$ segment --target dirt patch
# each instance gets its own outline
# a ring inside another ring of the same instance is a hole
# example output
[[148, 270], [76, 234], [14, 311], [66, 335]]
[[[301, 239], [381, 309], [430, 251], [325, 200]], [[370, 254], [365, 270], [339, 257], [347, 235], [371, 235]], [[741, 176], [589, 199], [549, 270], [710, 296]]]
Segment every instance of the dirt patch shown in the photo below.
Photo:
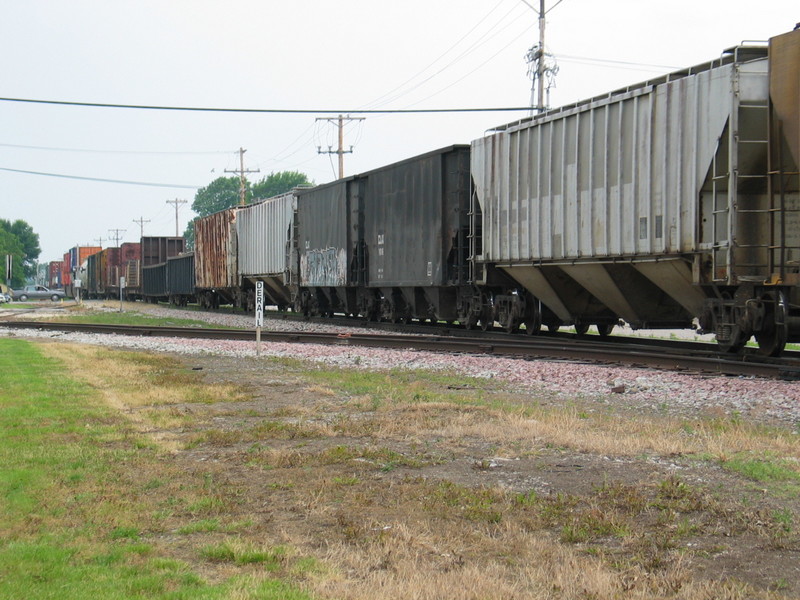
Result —
[[[126, 409], [143, 412], [133, 420], [163, 423], [159, 430], [142, 429], [143, 434], [170, 439], [170, 471], [211, 479], [225, 500], [215, 515], [227, 523], [249, 523], [235, 533], [237, 539], [283, 544], [320, 565], [294, 576], [321, 598], [506, 598], [523, 596], [565, 598], [663, 597], [700, 598], [797, 597], [800, 593], [800, 542], [797, 533], [800, 503], [794, 482], [764, 484], [723, 467], [726, 457], [748, 453], [797, 462], [797, 446], [786, 426], [751, 428], [740, 420], [715, 421], [707, 415], [689, 415], [682, 421], [634, 406], [616, 393], [599, 401], [545, 399], [527, 391], [510, 391], [494, 381], [470, 381], [464, 385], [436, 377], [384, 374], [363, 383], [342, 385], [343, 378], [318, 376], [322, 369], [289, 362], [209, 356], [176, 356], [175, 377], [199, 376], [205, 384], [235, 385], [245, 391], [234, 400], [224, 397]], [[160, 546], [181, 559], [198, 565], [197, 545], [231, 537], [219, 531], [188, 535], [160, 534]], [[231, 575], [217, 564], [199, 566], [211, 580]], [[198, 519], [203, 515], [181, 514], [170, 525]], [[126, 400], [115, 395], [112, 402], [117, 409]]]

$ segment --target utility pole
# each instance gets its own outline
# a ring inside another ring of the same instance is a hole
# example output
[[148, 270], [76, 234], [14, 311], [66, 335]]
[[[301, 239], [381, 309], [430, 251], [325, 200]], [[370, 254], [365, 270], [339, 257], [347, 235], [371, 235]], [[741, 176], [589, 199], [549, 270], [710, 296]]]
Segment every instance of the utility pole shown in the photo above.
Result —
[[173, 204], [175, 207], [175, 237], [179, 237], [179, 227], [178, 218], [179, 206], [187, 203], [187, 200], [176, 199], [174, 200], [167, 200], [166, 203], [169, 204]]
[[529, 66], [529, 74], [532, 78], [531, 99], [531, 111], [537, 110], [542, 113], [546, 107], [544, 95], [546, 75], [556, 76], [558, 69], [558, 65], [546, 66], [545, 61], [545, 15], [564, 0], [559, 0], [547, 11], [545, 7], [545, 0], [539, 0], [539, 6], [538, 10], [526, 0], [520, 0], [538, 14], [539, 42], [528, 51], [526, 58], [529, 64], [535, 62], [535, 70]]
[[112, 232], [114, 237], [110, 238], [115, 240], [115, 246], [119, 248], [119, 241], [121, 237], [121, 234], [126, 232], [126, 230], [122, 229], [111, 229], [107, 231], [111, 234]]
[[537, 99], [537, 105], [540, 111], [544, 109], [544, 81], [545, 27], [545, 0], [540, 0], [540, 6], [538, 15], [539, 19], [539, 48], [537, 66], [537, 77], [538, 85], [537, 90], [538, 94]]
[[140, 227], [140, 238], [143, 237], [143, 229], [144, 223], [148, 223], [152, 221], [148, 220], [144, 220], [141, 216], [139, 220], [133, 220], [133, 222], [138, 224]]
[[[251, 170], [249, 169], [245, 169], [243, 159], [244, 154], [247, 150], [240, 147], [239, 151], [240, 159], [240, 170], [231, 170], [225, 169], [224, 172], [229, 173], [238, 173], [240, 177], [240, 206], [244, 206], [246, 203], [246, 183], [245, 174], [250, 173], [256, 173], [260, 172], [260, 169]], [[176, 215], [177, 213], [177, 205], [176, 207]]]
[[336, 124], [335, 122], [338, 121], [338, 149], [334, 150], [329, 146], [327, 151], [323, 151], [318, 145], [318, 154], [338, 154], [338, 178], [341, 179], [344, 177], [344, 153], [353, 153], [353, 146], [348, 150], [344, 150], [343, 143], [343, 132], [344, 122], [357, 121], [364, 121], [365, 117], [345, 117], [340, 114], [337, 119], [329, 118], [317, 118], [316, 121], [324, 120]]
[[102, 249], [102, 245], [105, 240], [106, 242], [106, 239], [101, 237], [100, 238], [96, 238], [93, 240], [99, 243], [101, 249]]

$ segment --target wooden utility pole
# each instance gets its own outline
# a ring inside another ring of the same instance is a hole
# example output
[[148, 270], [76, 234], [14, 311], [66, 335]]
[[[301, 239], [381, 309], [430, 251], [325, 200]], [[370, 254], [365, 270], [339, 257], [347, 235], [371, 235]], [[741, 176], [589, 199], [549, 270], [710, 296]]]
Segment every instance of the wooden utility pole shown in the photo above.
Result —
[[121, 237], [121, 234], [126, 232], [126, 230], [122, 229], [111, 229], [107, 231], [114, 234], [112, 238], [110, 238], [115, 240], [115, 246], [119, 248], [119, 241]]
[[176, 199], [174, 200], [167, 200], [166, 203], [169, 204], [173, 204], [175, 207], [175, 237], [179, 237], [179, 223], [178, 218], [179, 210], [179, 206], [187, 203], [187, 200]]
[[353, 152], [353, 148], [351, 145], [349, 150], [344, 150], [343, 137], [343, 129], [345, 121], [364, 121], [365, 117], [345, 117], [340, 114], [337, 119], [329, 118], [317, 118], [316, 121], [324, 120], [333, 123], [338, 122], [338, 149], [334, 150], [329, 146], [327, 151], [323, 151], [318, 145], [318, 154], [338, 154], [338, 178], [341, 179], [344, 177], [344, 154]]
[[225, 169], [224, 172], [229, 173], [238, 173], [240, 177], [240, 206], [244, 206], [246, 203], [246, 180], [245, 175], [248, 173], [256, 173], [260, 172], [260, 169], [251, 170], [244, 168], [243, 156], [246, 151], [247, 150], [240, 147], [239, 151], [240, 159], [240, 170], [231, 170]]
[[133, 222], [138, 224], [140, 227], [140, 238], [143, 237], [143, 229], [144, 223], [148, 223], [151, 221], [149, 220], [144, 220], [142, 216], [139, 220], [133, 220]]
[[100, 238], [96, 238], [93, 240], [99, 243], [101, 249], [102, 249], [102, 245], [105, 240], [106, 242], [106, 239], [101, 237]]

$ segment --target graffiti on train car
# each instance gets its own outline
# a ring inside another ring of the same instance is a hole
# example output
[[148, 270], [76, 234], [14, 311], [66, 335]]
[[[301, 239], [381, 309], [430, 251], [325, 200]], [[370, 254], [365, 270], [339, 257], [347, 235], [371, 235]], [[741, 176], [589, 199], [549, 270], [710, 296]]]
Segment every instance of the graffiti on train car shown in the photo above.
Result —
[[347, 256], [345, 248], [330, 248], [308, 250], [300, 257], [300, 268], [302, 285], [313, 286], [342, 286], [346, 284], [347, 270]]

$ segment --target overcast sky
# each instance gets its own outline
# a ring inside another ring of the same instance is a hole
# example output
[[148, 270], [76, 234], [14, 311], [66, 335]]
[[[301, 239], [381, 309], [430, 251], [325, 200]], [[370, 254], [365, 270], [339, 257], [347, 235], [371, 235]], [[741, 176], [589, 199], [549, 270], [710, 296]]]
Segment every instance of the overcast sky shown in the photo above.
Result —
[[[9, 98], [162, 106], [353, 111], [367, 109], [515, 107], [529, 104], [531, 87], [524, 56], [538, 38], [537, 14], [521, 0], [224, 0], [2, 0], [0, 97]], [[111, 246], [109, 229], [125, 229], [121, 241], [138, 241], [143, 218], [145, 235], [175, 235], [175, 211], [167, 200], [188, 200], [180, 209], [179, 233], [185, 229], [195, 191], [239, 165], [238, 148], [246, 148], [245, 168], [261, 170], [251, 180], [281, 170], [301, 170], [318, 184], [335, 179], [336, 157], [316, 151], [336, 145], [336, 129], [317, 114], [244, 114], [154, 111], [58, 106], [0, 101], [0, 218], [26, 220], [40, 236], [43, 262], [57, 259], [74, 244]], [[722, 50], [746, 40], [761, 40], [791, 30], [800, 19], [797, 0], [670, 0], [548, 0], [546, 47], [555, 57], [560, 68], [549, 104], [559, 106], [718, 57]], [[493, 126], [517, 119], [522, 113], [375, 115], [349, 123], [345, 131], [346, 174], [362, 172], [453, 143], [468, 143]], [[159, 184], [155, 186], [89, 181], [76, 177]], [[70, 176], [66, 178], [15, 172], [8, 169]]]

